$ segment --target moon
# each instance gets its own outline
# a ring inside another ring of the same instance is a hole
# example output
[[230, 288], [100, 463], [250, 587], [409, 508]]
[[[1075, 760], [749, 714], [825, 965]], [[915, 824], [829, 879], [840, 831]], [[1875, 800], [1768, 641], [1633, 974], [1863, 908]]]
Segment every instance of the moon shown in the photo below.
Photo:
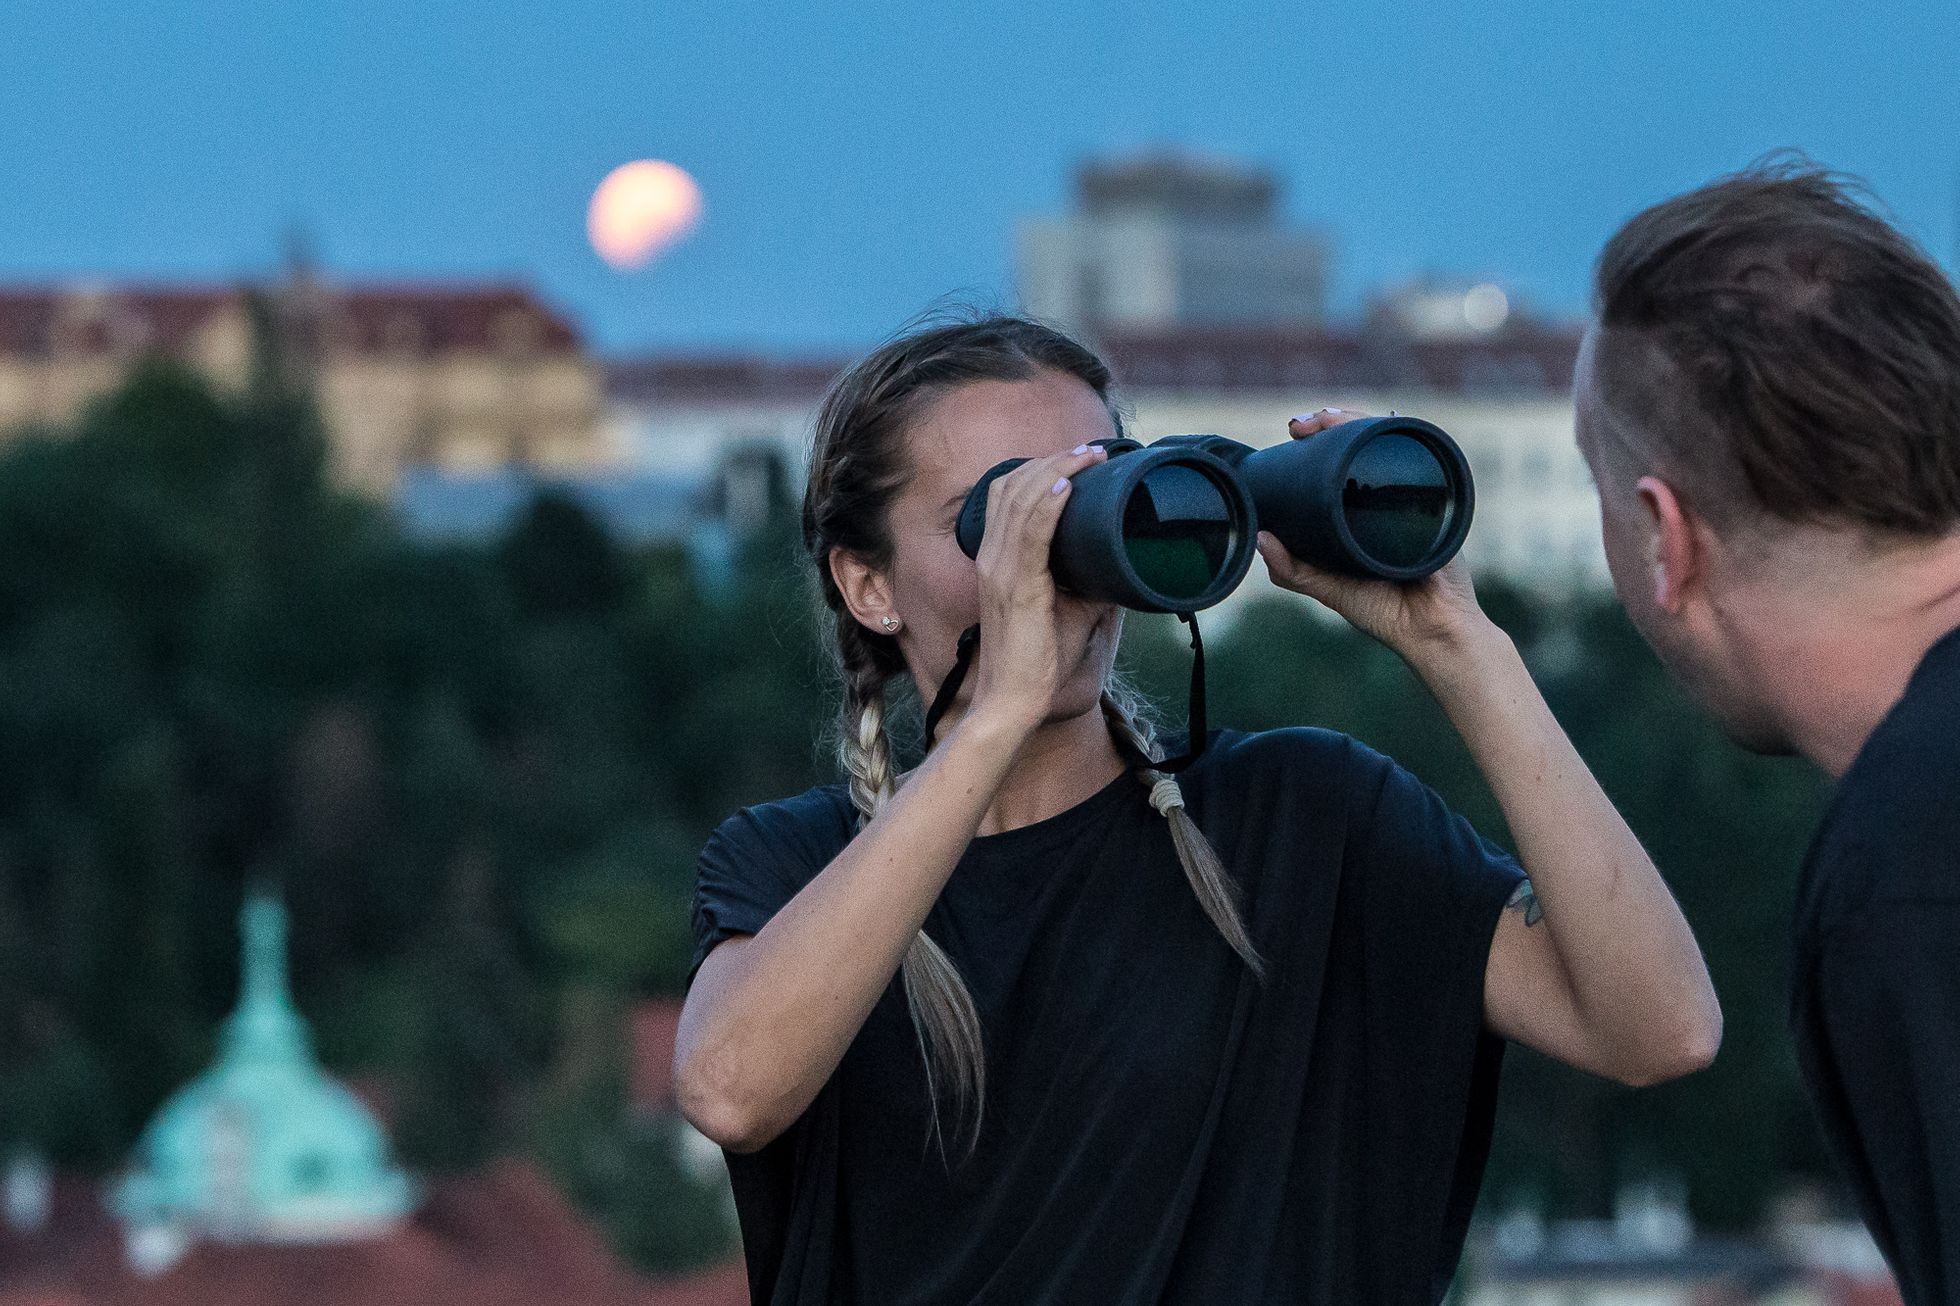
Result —
[[639, 160], [621, 165], [608, 174], [593, 193], [588, 209], [587, 224], [590, 243], [599, 256], [619, 271], [640, 268], [656, 255], [690, 234], [698, 224], [703, 210], [700, 187], [688, 173], [674, 164], [657, 160]]

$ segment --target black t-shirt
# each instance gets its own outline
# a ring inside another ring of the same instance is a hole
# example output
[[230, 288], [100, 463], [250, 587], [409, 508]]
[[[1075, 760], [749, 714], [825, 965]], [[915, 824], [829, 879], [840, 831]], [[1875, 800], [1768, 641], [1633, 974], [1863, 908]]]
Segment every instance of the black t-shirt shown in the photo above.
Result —
[[[1349, 738], [1319, 729], [1212, 730], [1207, 753], [1180, 778], [1188, 809], [1243, 890], [1248, 927], [1270, 970], [1256, 982], [1198, 907], [1162, 818], [1131, 774], [1045, 821], [972, 840], [926, 923], [971, 988], [984, 1026], [987, 1106], [975, 1154], [950, 1169], [931, 1141], [922, 1054], [896, 978], [808, 1112], [762, 1151], [728, 1155], [755, 1302], [917, 1304], [1436, 1303], [1451, 1280], [1487, 1155], [1502, 1044], [1483, 1030], [1484, 970], [1497, 917], [1523, 873], [1405, 770]], [[853, 814], [843, 784], [740, 810], [716, 830], [701, 855], [695, 909], [696, 963], [724, 937], [754, 932], [853, 837]]]
[[1797, 905], [1791, 1020], [1798, 1057], [1826, 1137], [1858, 1198], [1863, 1215], [1912, 1306], [1960, 1306], [1960, 629], [1928, 651], [1899, 702], [1878, 726], [1845, 773], [1805, 861]]

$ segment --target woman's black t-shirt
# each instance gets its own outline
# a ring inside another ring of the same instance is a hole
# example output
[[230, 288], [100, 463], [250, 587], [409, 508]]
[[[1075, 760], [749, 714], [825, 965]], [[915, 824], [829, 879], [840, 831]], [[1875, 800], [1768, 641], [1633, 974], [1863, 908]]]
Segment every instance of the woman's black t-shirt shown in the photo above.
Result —
[[[834, 1303], [916, 1304], [1436, 1303], [1451, 1280], [1486, 1157], [1502, 1046], [1483, 1027], [1484, 970], [1496, 921], [1522, 871], [1401, 767], [1341, 734], [1299, 727], [1252, 733], [1214, 729], [1205, 756], [1179, 778], [1188, 809], [1242, 888], [1248, 927], [1269, 971], [1256, 981], [1201, 911], [1145, 786], [1127, 774], [1072, 808], [1031, 825], [972, 839], [925, 924], [971, 988], [983, 1024], [988, 1072], [984, 1118], [972, 1156], [934, 1142], [922, 1054], [895, 978], [822, 1091], [798, 1123], [756, 1154], [728, 1154], [754, 1302], [801, 1306]], [[856, 822], [844, 785], [834, 784], [740, 810], [715, 831], [701, 854], [694, 907], [695, 965], [725, 937], [755, 932], [850, 841]]]

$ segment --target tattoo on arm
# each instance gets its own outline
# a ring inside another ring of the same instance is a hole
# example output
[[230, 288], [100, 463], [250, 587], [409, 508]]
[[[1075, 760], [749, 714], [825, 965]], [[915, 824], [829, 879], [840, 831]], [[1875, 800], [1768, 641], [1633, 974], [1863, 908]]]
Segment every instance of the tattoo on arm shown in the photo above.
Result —
[[1522, 912], [1527, 927], [1537, 924], [1543, 917], [1543, 909], [1538, 900], [1530, 880], [1526, 878], [1520, 882], [1506, 904], [1506, 910], [1516, 910]]

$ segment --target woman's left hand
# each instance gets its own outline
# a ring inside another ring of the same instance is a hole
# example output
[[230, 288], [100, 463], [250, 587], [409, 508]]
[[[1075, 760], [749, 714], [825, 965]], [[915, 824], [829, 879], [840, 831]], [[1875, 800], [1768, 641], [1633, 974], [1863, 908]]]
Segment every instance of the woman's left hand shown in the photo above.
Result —
[[[1274, 584], [1324, 603], [1362, 631], [1383, 642], [1414, 665], [1433, 654], [1450, 649], [1488, 623], [1476, 599], [1469, 573], [1460, 554], [1436, 573], [1409, 583], [1350, 576], [1323, 570], [1293, 556], [1272, 534], [1261, 530], [1257, 538], [1258, 549]], [[1289, 435], [1303, 440], [1342, 423], [1370, 416], [1353, 410], [1324, 409], [1289, 421]]]

